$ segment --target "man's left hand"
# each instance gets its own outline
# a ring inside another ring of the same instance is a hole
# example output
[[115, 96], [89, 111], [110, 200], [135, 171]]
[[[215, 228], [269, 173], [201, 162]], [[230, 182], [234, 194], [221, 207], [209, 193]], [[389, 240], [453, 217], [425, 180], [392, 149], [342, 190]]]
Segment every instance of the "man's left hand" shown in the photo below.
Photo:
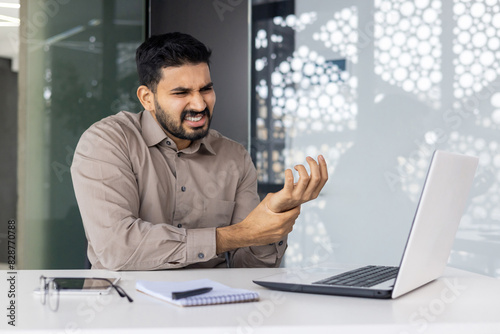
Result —
[[293, 168], [299, 173], [299, 180], [295, 184], [292, 170], [288, 168], [285, 172], [285, 184], [282, 190], [271, 195], [270, 199], [267, 205], [270, 210], [277, 213], [284, 212], [299, 206], [304, 203], [317, 198], [328, 179], [328, 174], [326, 161], [321, 154], [318, 158], [319, 165], [312, 157], [307, 157], [306, 160], [310, 168], [310, 176], [307, 172], [306, 168], [302, 165], [298, 165]]

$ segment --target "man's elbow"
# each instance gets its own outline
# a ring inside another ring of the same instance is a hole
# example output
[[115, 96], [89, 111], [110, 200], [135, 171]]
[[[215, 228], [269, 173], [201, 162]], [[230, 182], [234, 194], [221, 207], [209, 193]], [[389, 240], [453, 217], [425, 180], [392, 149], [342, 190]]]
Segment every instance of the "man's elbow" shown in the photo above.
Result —
[[120, 258], [115, 256], [102, 256], [96, 261], [92, 262], [92, 269], [103, 269], [112, 271], [133, 270], [127, 268], [127, 262]]

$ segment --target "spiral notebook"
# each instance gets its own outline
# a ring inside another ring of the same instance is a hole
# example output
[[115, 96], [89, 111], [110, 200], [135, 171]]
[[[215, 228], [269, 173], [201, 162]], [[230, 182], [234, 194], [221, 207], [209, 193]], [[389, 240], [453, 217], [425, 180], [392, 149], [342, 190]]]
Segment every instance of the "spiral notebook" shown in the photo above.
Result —
[[[136, 290], [143, 293], [159, 299], [165, 301], [181, 306], [195, 306], [234, 303], [257, 301], [259, 300], [259, 293], [248, 290], [232, 288], [217, 282], [207, 279], [194, 280], [178, 282], [158, 281], [150, 281], [140, 280], [136, 282]], [[192, 290], [206, 287], [212, 287], [211, 291], [207, 293], [181, 299], [172, 299], [172, 292]]]

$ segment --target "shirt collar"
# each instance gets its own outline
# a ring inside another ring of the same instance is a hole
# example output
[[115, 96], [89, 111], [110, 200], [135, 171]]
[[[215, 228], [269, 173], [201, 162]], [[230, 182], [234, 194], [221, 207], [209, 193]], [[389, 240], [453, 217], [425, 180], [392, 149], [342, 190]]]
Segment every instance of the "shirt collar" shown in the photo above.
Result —
[[216, 155], [216, 153], [212, 146], [210, 142], [211, 136], [210, 130], [209, 133], [203, 138], [199, 140], [192, 142], [190, 146], [183, 150], [181, 151], [184, 153], [188, 154], [197, 152], [203, 147], [204, 147], [206, 151], [213, 155]]
[[[146, 110], [141, 113], [143, 113], [141, 121], [142, 133], [144, 139], [149, 148], [154, 146], [169, 138], [151, 114], [151, 112]], [[199, 140], [192, 142], [190, 146], [183, 150], [181, 152], [188, 154], [197, 152], [203, 146], [210, 154], [215, 155], [216, 153], [212, 146], [210, 142], [211, 135], [210, 131], [205, 137]]]
[[163, 130], [152, 116], [150, 111], [146, 110], [142, 112], [141, 125], [142, 131], [142, 135], [148, 147], [154, 146], [158, 144], [167, 138], [167, 136]]

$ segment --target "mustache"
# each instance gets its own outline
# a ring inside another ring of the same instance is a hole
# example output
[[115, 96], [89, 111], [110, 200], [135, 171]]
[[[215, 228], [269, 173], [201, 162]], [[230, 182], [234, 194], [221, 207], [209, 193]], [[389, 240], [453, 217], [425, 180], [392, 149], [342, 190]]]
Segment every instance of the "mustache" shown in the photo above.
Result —
[[181, 116], [180, 114], [181, 120], [184, 120], [187, 116], [194, 117], [201, 114], [204, 115], [206, 115], [208, 117], [210, 113], [209, 112], [208, 108], [205, 108], [205, 109], [201, 111], [187, 110], [182, 111]]

